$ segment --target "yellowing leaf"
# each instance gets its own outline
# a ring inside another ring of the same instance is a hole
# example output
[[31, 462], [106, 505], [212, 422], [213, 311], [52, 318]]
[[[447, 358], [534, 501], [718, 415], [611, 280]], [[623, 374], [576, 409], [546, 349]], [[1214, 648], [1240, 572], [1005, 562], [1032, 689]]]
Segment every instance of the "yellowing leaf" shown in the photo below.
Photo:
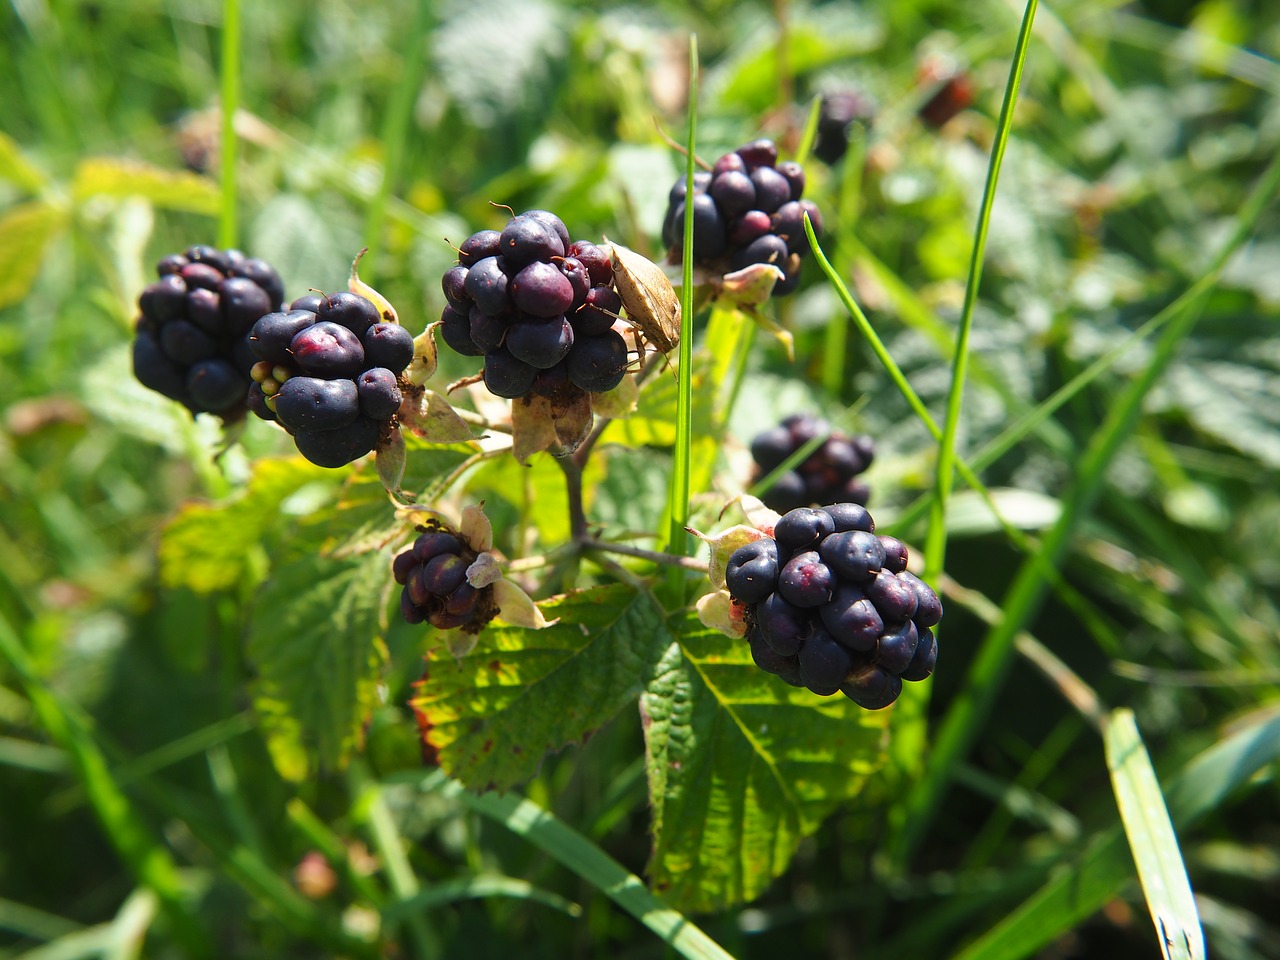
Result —
[[81, 161], [77, 168], [72, 183], [72, 193], [78, 203], [95, 196], [127, 197], [141, 196], [157, 207], [211, 215], [217, 214], [220, 207], [220, 193], [216, 184], [207, 178], [188, 172], [167, 170], [137, 161], [115, 158], [92, 158]]
[[38, 275], [45, 250], [53, 234], [63, 225], [65, 214], [60, 210], [39, 200], [10, 208], [0, 216], [0, 266], [0, 309], [18, 302], [27, 296]]

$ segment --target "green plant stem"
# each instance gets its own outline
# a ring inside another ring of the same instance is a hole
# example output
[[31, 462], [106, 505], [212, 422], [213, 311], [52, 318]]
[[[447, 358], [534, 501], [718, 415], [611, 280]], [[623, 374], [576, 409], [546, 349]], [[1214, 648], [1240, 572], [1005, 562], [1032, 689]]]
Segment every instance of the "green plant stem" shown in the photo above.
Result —
[[366, 282], [372, 278], [385, 224], [388, 201], [401, 176], [408, 133], [413, 116], [414, 101], [418, 94], [425, 65], [424, 52], [435, 6], [427, 0], [416, 0], [413, 19], [405, 41], [405, 53], [398, 81], [385, 115], [382, 138], [385, 154], [381, 178], [376, 192], [369, 205], [364, 232], [365, 243], [368, 253], [365, 258]]
[[[1061, 515], [1043, 540], [1038, 555], [1026, 558], [1004, 600], [1002, 622], [988, 631], [971, 663], [964, 685], [944, 717], [923, 777], [905, 798], [903, 828], [895, 834], [892, 850], [895, 861], [904, 864], [927, 833], [927, 826], [936, 813], [952, 773], [984, 726], [1006, 673], [1016, 637], [1038, 612], [1048, 585], [1046, 570], [1056, 568], [1079, 521], [1087, 514], [1100, 492], [1105, 471], [1138, 419], [1142, 401], [1176, 355], [1176, 349], [1194, 327], [1212, 286], [1200, 286], [1198, 295], [1186, 300], [1164, 329], [1149, 363], [1111, 406], [1107, 416], [1082, 456], [1074, 484], [1063, 498]], [[1217, 277], [1229, 256], [1251, 230], [1280, 187], [1280, 156], [1274, 159], [1242, 208], [1232, 235], [1220, 248], [1209, 273]]]
[[969, 266], [965, 295], [952, 362], [952, 371], [942, 436], [940, 440], [935, 475], [935, 490], [925, 548], [924, 578], [928, 580], [944, 569], [946, 546], [946, 511], [955, 473], [956, 446], [969, 358], [969, 346], [991, 216], [1001, 168], [1013, 120], [1013, 110], [1019, 90], [1039, 0], [1028, 0], [1017, 40], [997, 126], [997, 133], [989, 162]]
[[235, 118], [239, 108], [241, 75], [241, 13], [240, 0], [223, 0], [223, 19], [220, 73], [221, 140], [220, 145], [220, 170], [221, 202], [218, 232], [219, 245], [224, 249], [237, 246], [238, 226], [237, 222], [238, 180], [237, 176], [238, 146]]
[[[685, 530], [688, 520], [691, 491], [692, 405], [692, 345], [694, 300], [693, 277], [693, 257], [685, 255], [683, 261], [681, 300], [681, 324], [679, 350], [676, 434], [670, 492], [668, 497], [670, 522], [668, 549], [672, 554], [687, 555], [689, 537]], [[697, 109], [699, 82], [699, 66], [696, 34], [691, 34], [689, 40], [689, 62], [690, 76], [686, 166], [686, 195], [692, 199], [695, 193]], [[693, 207], [691, 203], [686, 205], [683, 227], [683, 251], [693, 250]], [[684, 582], [678, 571], [673, 569], [669, 585], [678, 599], [683, 598]]]

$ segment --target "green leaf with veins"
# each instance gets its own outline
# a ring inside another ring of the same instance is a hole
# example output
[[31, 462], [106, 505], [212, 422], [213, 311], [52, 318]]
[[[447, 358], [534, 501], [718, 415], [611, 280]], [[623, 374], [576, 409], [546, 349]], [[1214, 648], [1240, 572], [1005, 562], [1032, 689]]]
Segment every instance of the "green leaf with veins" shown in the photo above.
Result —
[[297, 557], [276, 567], [252, 605], [247, 654], [258, 675], [253, 685], [254, 704], [261, 717], [272, 757], [281, 775], [294, 781], [344, 767], [352, 751], [362, 743], [364, 723], [377, 703], [377, 680], [386, 656], [380, 624], [389, 576], [388, 558], [378, 552], [351, 559], [328, 558], [303, 551]]
[[890, 711], [866, 712], [844, 697], [821, 698], [762, 672], [752, 661], [748, 644], [702, 627], [690, 613], [679, 638], [664, 651], [641, 699], [653, 820], [654, 849], [649, 872], [654, 889], [685, 912], [716, 911], [755, 898], [786, 869], [801, 839], [813, 833], [838, 805], [856, 796], [884, 759]]
[[546, 753], [586, 739], [638, 696], [648, 678], [653, 652], [673, 642], [659, 607], [650, 595], [622, 584], [572, 593], [540, 604], [546, 618], [562, 618], [560, 623], [539, 631], [499, 625], [486, 629], [471, 652], [456, 659], [438, 644], [427, 651], [425, 676], [412, 703], [419, 716], [425, 747], [434, 753], [447, 773], [475, 789], [508, 789], [534, 776]]

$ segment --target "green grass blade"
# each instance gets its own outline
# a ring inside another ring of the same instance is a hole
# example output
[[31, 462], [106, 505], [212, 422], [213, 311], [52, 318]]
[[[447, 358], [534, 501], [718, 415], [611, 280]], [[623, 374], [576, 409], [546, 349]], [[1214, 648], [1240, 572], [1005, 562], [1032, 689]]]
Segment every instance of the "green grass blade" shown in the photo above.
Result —
[[240, 0], [223, 0], [223, 19], [220, 73], [221, 142], [220, 147], [221, 204], [218, 232], [218, 243], [224, 249], [237, 246], [238, 225], [237, 220], [238, 184], [237, 172], [238, 142], [235, 126], [235, 118], [239, 108], [241, 75], [241, 13]]
[[83, 929], [82, 925], [76, 922], [31, 906], [0, 897], [0, 929], [34, 940], [49, 941]]
[[384, 163], [378, 188], [369, 205], [364, 232], [364, 244], [368, 251], [362, 262], [365, 282], [372, 282], [377, 265], [377, 258], [383, 233], [389, 199], [400, 179], [408, 133], [413, 120], [414, 102], [419, 93], [425, 65], [425, 52], [435, 5], [424, 0], [418, 0], [410, 28], [404, 39], [404, 56], [398, 80], [387, 108], [382, 134], [384, 149]]
[[646, 888], [643, 882], [624, 868], [588, 839], [538, 805], [512, 794], [472, 794], [456, 781], [431, 778], [427, 782], [442, 782], [442, 792], [450, 798], [459, 800], [475, 811], [504, 825], [514, 833], [536, 846], [594, 886], [656, 934], [681, 956], [694, 960], [732, 960], [731, 956], [689, 919], [664, 904]]
[[138, 880], [157, 895], [177, 935], [192, 956], [209, 956], [212, 939], [202, 926], [187, 902], [176, 864], [166, 849], [135, 812], [128, 798], [114, 780], [105, 757], [92, 737], [88, 723], [73, 705], [65, 703], [40, 678], [18, 636], [6, 618], [0, 617], [0, 651], [20, 680], [42, 726], [67, 754], [110, 841]]
[[[955, 960], [1019, 960], [1034, 953], [1099, 910], [1118, 893], [1133, 874], [1133, 862], [1119, 827], [1099, 835], [1080, 856], [1071, 859], [1063, 870], [983, 936], [959, 953]], [[1175, 777], [1166, 792], [1169, 811], [1176, 826], [1184, 832], [1252, 779], [1255, 774], [1280, 758], [1280, 708], [1256, 714], [1252, 721], [1196, 756]]]
[[1205, 944], [1198, 913], [1177, 840], [1158, 781], [1131, 710], [1118, 708], [1109, 715], [1103, 733], [1108, 766], [1121, 818], [1149, 910], [1165, 956], [1174, 960], [1202, 960], [1205, 956]]
[[[667, 551], [682, 557], [688, 553], [690, 537], [685, 530], [689, 515], [692, 435], [692, 344], [694, 299], [693, 276], [693, 258], [687, 253], [693, 249], [693, 206], [690, 202], [686, 207], [683, 229], [683, 267], [681, 297], [681, 325], [679, 349], [676, 435], [669, 501], [670, 528]], [[687, 196], [694, 197], [694, 176], [696, 169], [696, 142], [699, 69], [696, 34], [690, 34], [689, 58], [690, 76], [686, 169]], [[679, 570], [672, 569], [671, 587], [683, 591], [683, 577]]]
[[[935, 814], [954, 768], [983, 729], [1006, 672], [1016, 637], [1038, 611], [1049, 581], [1048, 574], [1061, 559], [1078, 522], [1088, 513], [1100, 490], [1107, 467], [1137, 421], [1143, 399], [1173, 359], [1177, 348], [1194, 327], [1211, 286], [1206, 284], [1199, 296], [1185, 300], [1163, 331], [1149, 363], [1116, 400], [1080, 461], [1075, 483], [1062, 499], [1062, 514], [1043, 540], [1038, 554], [1025, 560], [1005, 598], [1003, 620], [988, 632], [972, 661], [965, 683], [943, 719], [925, 775], [906, 797], [904, 828], [895, 835], [894, 860], [902, 863], [927, 833], [926, 824]], [[1219, 250], [1209, 274], [1216, 276], [1280, 188], [1280, 157], [1275, 158], [1240, 211], [1235, 230]]]
[[1013, 112], [1020, 86], [1039, 0], [1028, 0], [1021, 25], [998, 120], [996, 138], [991, 152], [970, 260], [965, 294], [952, 361], [952, 371], [942, 435], [940, 440], [935, 473], [935, 495], [931, 505], [931, 518], [925, 544], [924, 580], [928, 581], [944, 568], [947, 535], [946, 512], [955, 472], [956, 445], [969, 360], [969, 347], [989, 228], [1000, 172], [1013, 121]]
[[[386, 802], [383, 786], [370, 778], [360, 762], [353, 762], [349, 771], [354, 797], [353, 808], [362, 812], [378, 855], [384, 866], [390, 888], [400, 900], [411, 899], [420, 892], [417, 878], [407, 856], [399, 830]], [[419, 915], [411, 913], [404, 918], [419, 957], [433, 957], [440, 955], [440, 944]]]
[[557, 894], [539, 888], [524, 880], [503, 875], [480, 875], [438, 883], [420, 891], [411, 898], [390, 904], [382, 911], [386, 920], [398, 920], [413, 914], [470, 899], [505, 897], [539, 903], [576, 918], [583, 914], [580, 906]]

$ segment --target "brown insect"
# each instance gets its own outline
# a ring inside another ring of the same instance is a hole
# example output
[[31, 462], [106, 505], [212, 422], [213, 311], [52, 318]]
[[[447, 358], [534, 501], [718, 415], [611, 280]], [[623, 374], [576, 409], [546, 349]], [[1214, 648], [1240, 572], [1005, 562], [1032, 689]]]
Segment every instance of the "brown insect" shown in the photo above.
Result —
[[679, 345], [681, 322], [680, 303], [669, 279], [659, 266], [641, 255], [606, 238], [613, 264], [615, 285], [629, 320], [649, 342], [665, 355]]

